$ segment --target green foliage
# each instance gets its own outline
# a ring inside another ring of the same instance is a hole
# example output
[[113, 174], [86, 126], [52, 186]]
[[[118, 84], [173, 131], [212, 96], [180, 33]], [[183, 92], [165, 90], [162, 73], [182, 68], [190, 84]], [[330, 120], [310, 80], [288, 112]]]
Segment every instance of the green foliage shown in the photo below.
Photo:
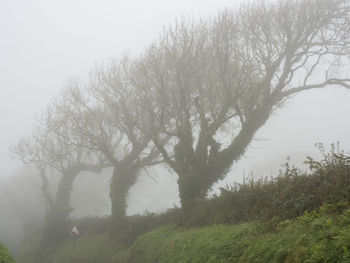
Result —
[[112, 238], [108, 233], [100, 234], [91, 234], [87, 233], [86, 235], [75, 237], [70, 237], [63, 242], [58, 244], [42, 247], [41, 246], [40, 238], [38, 236], [38, 241], [27, 242], [26, 246], [22, 250], [22, 254], [19, 260], [22, 263], [53, 263], [51, 262], [60, 263], [107, 263], [112, 262], [113, 255], [119, 251], [119, 250], [124, 248], [123, 244], [119, 243], [116, 239]]
[[[257, 239], [252, 241], [249, 247], [244, 253], [240, 262], [304, 262], [308, 263], [325, 262], [330, 262], [334, 263], [341, 262], [350, 262], [349, 252], [350, 242], [350, 210], [346, 210], [340, 215], [332, 214], [340, 207], [337, 205], [325, 205], [318, 213], [314, 211], [310, 213], [308, 212], [297, 218], [294, 222], [288, 221], [280, 223], [278, 227], [278, 231], [274, 233], [266, 233], [262, 235]], [[344, 207], [344, 203], [339, 206]]]
[[306, 211], [311, 211], [319, 207], [325, 203], [336, 204], [342, 201], [350, 201], [350, 157], [334, 147], [328, 155], [323, 152], [324, 156], [323, 160], [317, 162], [310, 158], [305, 162], [309, 165], [311, 173], [308, 174], [285, 163], [285, 168], [276, 179], [267, 179], [253, 180], [247, 181], [240, 185], [236, 185], [228, 189], [222, 189], [222, 194], [195, 207], [180, 223], [186, 226], [202, 226], [221, 223], [228, 224], [238, 223], [253, 220], [258, 220], [267, 221], [277, 217], [282, 220], [294, 218], [301, 215]]
[[255, 222], [232, 225], [215, 224], [205, 227], [186, 228], [174, 225], [167, 225], [145, 234], [139, 237], [130, 248], [115, 239], [107, 234], [89, 234], [75, 239], [71, 238], [60, 245], [46, 249], [45, 253], [41, 252], [41, 256], [30, 262], [83, 263], [163, 263], [246, 263], [252, 262], [261, 263], [300, 262], [311, 263], [322, 262], [341, 263], [350, 262], [350, 203], [342, 202], [335, 205], [330, 204], [324, 205], [316, 211], [306, 212], [295, 219], [280, 221], [277, 217], [265, 222]]
[[107, 217], [94, 217], [76, 218], [70, 219], [70, 228], [74, 225], [75, 225], [79, 226], [79, 231], [83, 236], [87, 233], [92, 234], [100, 234], [108, 232], [110, 229], [110, 217], [105, 216]]
[[44, 257], [46, 257], [43, 255], [50, 253], [50, 251], [48, 250], [43, 252], [41, 246], [43, 237], [43, 233], [38, 233], [35, 235], [29, 240], [25, 240], [22, 245], [19, 256], [18, 261], [18, 262], [29, 263], [35, 263], [40, 262], [40, 260]]
[[171, 225], [163, 227], [141, 236], [130, 249], [117, 253], [114, 258], [114, 263], [218, 263], [245, 263], [249, 262], [264, 263], [288, 263], [297, 262], [313, 263], [322, 262], [341, 263], [350, 262], [350, 205], [344, 203], [337, 205], [324, 205], [319, 212], [314, 211], [305, 213], [301, 216], [293, 220], [288, 220], [277, 223], [275, 219], [265, 223], [246, 223], [232, 226], [226, 225], [214, 225], [202, 228], [195, 228], [185, 229]]
[[309, 158], [307, 162], [312, 172], [307, 174], [286, 164], [285, 170], [278, 178], [271, 180], [248, 181], [241, 185], [222, 191], [222, 195], [200, 204], [191, 211], [184, 212], [180, 209], [173, 209], [161, 215], [132, 216], [126, 218], [125, 227], [111, 236], [107, 234], [109, 227], [109, 218], [89, 218], [77, 220], [82, 236], [75, 239], [67, 238], [60, 243], [42, 247], [40, 234], [36, 240], [27, 241], [27, 248], [22, 249], [21, 263], [80, 263], [106, 263], [110, 262], [119, 263], [172, 263], [202, 263], [291, 262], [304, 262], [309, 263], [324, 262], [339, 263], [350, 261], [350, 158], [342, 153], [334, 151], [326, 155], [322, 161], [317, 162]]
[[14, 260], [13, 259], [6, 248], [0, 243], [0, 263], [14, 263]]
[[119, 246], [112, 239], [108, 234], [101, 234], [99, 235], [88, 235], [80, 237], [74, 238], [65, 243], [55, 251], [52, 262], [61, 263], [108, 263], [112, 262], [113, 253], [115, 254]]
[[127, 252], [125, 251], [115, 256], [115, 262], [122, 263], [145, 263], [149, 262], [156, 263], [184, 263], [188, 262], [195, 263], [214, 263], [235, 262], [240, 257], [247, 246], [247, 242], [250, 236], [254, 234], [254, 227], [250, 224], [242, 224], [237, 226], [215, 225], [204, 228], [197, 228], [186, 230], [177, 227], [173, 225], [163, 227], [141, 236]]

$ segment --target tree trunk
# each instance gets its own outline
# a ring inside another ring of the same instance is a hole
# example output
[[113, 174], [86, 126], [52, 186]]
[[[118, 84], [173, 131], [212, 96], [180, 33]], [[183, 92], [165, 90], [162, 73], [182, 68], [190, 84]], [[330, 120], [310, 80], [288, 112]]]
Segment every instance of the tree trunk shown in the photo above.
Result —
[[197, 161], [201, 158], [195, 158], [195, 161], [183, 161], [179, 156], [176, 163], [181, 165], [178, 174], [178, 183], [182, 208], [185, 210], [191, 209], [192, 207], [205, 199], [207, 193], [213, 184], [225, 176], [235, 161], [238, 161], [245, 151], [252, 140], [256, 132], [268, 119], [272, 109], [272, 103], [264, 105], [265, 106], [255, 112], [241, 130], [231, 144], [225, 149], [221, 151], [212, 151], [206, 161]]
[[78, 173], [65, 173], [67, 174], [63, 174], [62, 180], [60, 182], [58, 186], [55, 203], [54, 204], [54, 209], [58, 215], [62, 216], [63, 217], [67, 217], [72, 210], [72, 208], [70, 204], [70, 198], [74, 180], [76, 178], [77, 174]]
[[194, 206], [201, 202], [205, 200], [206, 195], [211, 186], [211, 179], [209, 182], [209, 176], [208, 171], [204, 171], [204, 169], [197, 167], [192, 169], [191, 168], [192, 172], [178, 174], [178, 182], [180, 198], [181, 203], [182, 207], [185, 211], [191, 210]]
[[56, 242], [61, 240], [66, 237], [69, 233], [69, 226], [68, 217], [72, 209], [70, 202], [70, 198], [74, 180], [78, 173], [76, 172], [67, 172], [63, 173], [57, 189], [56, 197], [51, 210], [48, 214], [47, 217], [45, 236], [44, 240], [47, 242], [51, 241]]
[[110, 195], [111, 201], [112, 223], [112, 232], [120, 231], [124, 228], [125, 224], [126, 209], [127, 205], [126, 201], [128, 192], [131, 186], [135, 184], [137, 177], [137, 170], [131, 165], [125, 164], [121, 164], [115, 167], [114, 166], [113, 174], [111, 182], [111, 186]]

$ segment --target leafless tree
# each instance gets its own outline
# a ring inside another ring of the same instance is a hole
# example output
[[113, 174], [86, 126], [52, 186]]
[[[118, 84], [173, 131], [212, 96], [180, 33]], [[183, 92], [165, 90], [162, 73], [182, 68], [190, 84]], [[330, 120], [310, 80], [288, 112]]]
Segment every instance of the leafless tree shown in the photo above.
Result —
[[[73, 137], [69, 135], [69, 130], [60, 128], [60, 133], [66, 136], [59, 136], [50, 130], [49, 126], [54, 117], [52, 110], [48, 109], [46, 113], [38, 120], [36, 128], [31, 137], [21, 139], [17, 146], [13, 148], [13, 152], [16, 157], [23, 161], [24, 164], [33, 164], [39, 173], [42, 183], [41, 191], [45, 200], [47, 225], [45, 233], [48, 239], [54, 240], [67, 233], [66, 225], [69, 214], [72, 210], [70, 203], [70, 196], [74, 181], [78, 174], [84, 171], [89, 171], [99, 173], [108, 163], [93, 151], [77, 147], [71, 143]], [[53, 198], [50, 187], [50, 179], [49, 174], [54, 175], [55, 171], [61, 174], [58, 184], [56, 193]]]
[[[137, 121], [140, 129], [151, 138], [158, 148], [167, 164], [177, 173], [181, 201], [183, 207], [190, 207], [195, 201], [204, 199], [211, 186], [226, 175], [232, 164], [240, 158], [252, 140], [257, 130], [266, 123], [272, 112], [282, 105], [291, 95], [307, 90], [332, 86], [342, 86], [350, 89], [349, 64], [346, 60], [350, 53], [350, 3], [345, 0], [283, 0], [272, 3], [265, 1], [244, 6], [237, 11], [225, 10], [212, 19], [192, 23], [180, 22], [165, 30], [159, 41], [151, 47], [134, 63], [130, 79], [139, 96]], [[165, 145], [159, 142], [166, 136], [173, 137]]]
[[[97, 67], [91, 75], [90, 83], [85, 87], [80, 83], [71, 82], [67, 88], [62, 92], [61, 100], [55, 104], [55, 111], [57, 116], [60, 115], [59, 122], [52, 122], [51, 129], [60, 134], [60, 128], [69, 129], [71, 134], [75, 137], [79, 138], [79, 141], [72, 142], [73, 145], [103, 154], [113, 168], [113, 172], [110, 195], [112, 206], [112, 225], [114, 229], [119, 229], [124, 224], [126, 211], [126, 200], [129, 188], [136, 182], [139, 170], [152, 165], [158, 164], [159, 152], [156, 148], [151, 146], [151, 139], [140, 132], [135, 123], [133, 114], [135, 114], [132, 102], [133, 98], [132, 91], [128, 89], [127, 79], [125, 75], [127, 72], [127, 60], [124, 59], [118, 62], [114, 62], [107, 67]], [[64, 126], [61, 125], [62, 121], [65, 122]]]

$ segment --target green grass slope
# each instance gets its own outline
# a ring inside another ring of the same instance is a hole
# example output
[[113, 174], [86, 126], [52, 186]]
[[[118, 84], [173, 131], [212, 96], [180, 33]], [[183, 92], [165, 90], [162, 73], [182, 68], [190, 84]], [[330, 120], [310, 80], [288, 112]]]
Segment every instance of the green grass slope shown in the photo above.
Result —
[[127, 217], [128, 225], [112, 235], [108, 234], [109, 224], [107, 219], [83, 219], [76, 222], [81, 230], [82, 236], [75, 238], [67, 236], [63, 242], [49, 245], [43, 243], [40, 235], [24, 243], [18, 263], [159, 263], [232, 263], [239, 262], [244, 263], [257, 262], [276, 263], [284, 262], [329, 263], [350, 262], [350, 156], [334, 150], [319, 163], [309, 158], [310, 174], [287, 165], [285, 170], [279, 177], [269, 180], [248, 181], [244, 184], [222, 191], [221, 196], [199, 203], [189, 211], [174, 209], [162, 215], [154, 215]]
[[25, 263], [98, 263], [112, 263], [113, 255], [117, 253], [123, 246], [119, 244], [107, 233], [101, 234], [88, 234], [78, 237], [72, 237], [59, 244], [50, 246], [42, 247], [37, 242], [27, 243], [25, 247], [22, 248], [22, 254], [18, 261]]
[[132, 247], [127, 250], [117, 253], [114, 257], [114, 263], [236, 263], [245, 263], [249, 262], [258, 263], [304, 262], [306, 263], [327, 262], [333, 263], [350, 262], [350, 209], [344, 209], [344, 204], [339, 205], [327, 205], [322, 207], [319, 212], [307, 213], [293, 220], [287, 220], [276, 224], [274, 220], [264, 223], [247, 223], [235, 225], [214, 225], [202, 228], [183, 229], [172, 225], [163, 227], [139, 237]]
[[111, 263], [113, 255], [118, 251], [118, 244], [116, 244], [108, 234], [102, 234], [98, 235], [88, 235], [74, 239], [73, 237], [70, 241], [66, 242], [55, 251], [53, 258], [55, 263], [96, 263], [100, 262], [107, 263]]

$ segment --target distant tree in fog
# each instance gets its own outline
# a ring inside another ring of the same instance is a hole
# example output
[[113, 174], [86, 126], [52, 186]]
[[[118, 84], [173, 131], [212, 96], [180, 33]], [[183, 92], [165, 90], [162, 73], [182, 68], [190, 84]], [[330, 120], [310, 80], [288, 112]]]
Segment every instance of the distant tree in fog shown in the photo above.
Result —
[[[40, 176], [42, 184], [41, 191], [45, 200], [46, 208], [46, 215], [47, 223], [45, 232], [49, 239], [59, 238], [67, 233], [67, 221], [69, 214], [72, 210], [70, 203], [70, 197], [74, 180], [78, 174], [84, 171], [90, 171], [98, 173], [107, 165], [106, 161], [94, 152], [86, 149], [77, 147], [72, 142], [75, 138], [69, 135], [68, 130], [60, 129], [61, 137], [50, 130], [49, 125], [55, 117], [53, 111], [48, 109], [41, 119], [39, 119], [38, 124], [31, 138], [23, 138], [13, 150], [14, 155], [26, 164], [32, 164], [37, 170]], [[50, 188], [50, 180], [49, 176], [55, 175], [54, 171], [59, 172], [61, 176], [59, 180], [56, 193], [52, 196]]]
[[128, 61], [125, 59], [115, 64], [113, 63], [107, 67], [96, 68], [91, 77], [90, 82], [86, 88], [76, 82], [72, 82], [62, 91], [60, 99], [55, 104], [54, 111], [56, 116], [61, 116], [50, 124], [51, 129], [60, 135], [60, 129], [67, 129], [75, 140], [71, 142], [76, 147], [96, 152], [98, 154], [103, 154], [113, 168], [113, 173], [110, 192], [112, 215], [112, 225], [114, 229], [120, 229], [124, 225], [126, 210], [126, 199], [130, 187], [135, 184], [140, 169], [153, 165], [158, 164], [159, 152], [152, 144], [151, 139], [139, 130], [134, 121], [133, 98], [132, 90], [128, 86], [126, 74], [128, 69]]
[[[159, 41], [150, 47], [133, 65], [130, 81], [138, 94], [138, 112], [135, 116], [141, 130], [151, 138], [161, 153], [165, 161], [178, 175], [178, 182], [182, 207], [189, 207], [198, 200], [203, 200], [211, 186], [226, 175], [232, 164], [240, 158], [247, 148], [257, 130], [264, 125], [274, 111], [293, 95], [306, 90], [335, 86], [350, 88], [350, 78], [341, 76], [347, 73], [341, 63], [350, 66], [346, 60], [350, 53], [350, 3], [346, 0], [302, 0], [292, 1], [283, 0], [272, 3], [264, 1], [244, 6], [237, 11], [227, 10], [218, 14], [215, 18], [191, 23], [177, 23], [163, 32]], [[159, 142], [168, 135], [172, 137], [165, 145]]]
[[39, 189], [40, 180], [33, 169], [26, 167], [27, 168], [20, 169], [10, 176], [1, 178], [0, 183], [0, 228], [2, 232], [1, 240], [12, 245], [11, 249], [15, 251], [21, 243], [22, 238], [31, 238], [42, 226], [44, 222], [44, 217], [45, 213], [44, 202], [42, 195]]

